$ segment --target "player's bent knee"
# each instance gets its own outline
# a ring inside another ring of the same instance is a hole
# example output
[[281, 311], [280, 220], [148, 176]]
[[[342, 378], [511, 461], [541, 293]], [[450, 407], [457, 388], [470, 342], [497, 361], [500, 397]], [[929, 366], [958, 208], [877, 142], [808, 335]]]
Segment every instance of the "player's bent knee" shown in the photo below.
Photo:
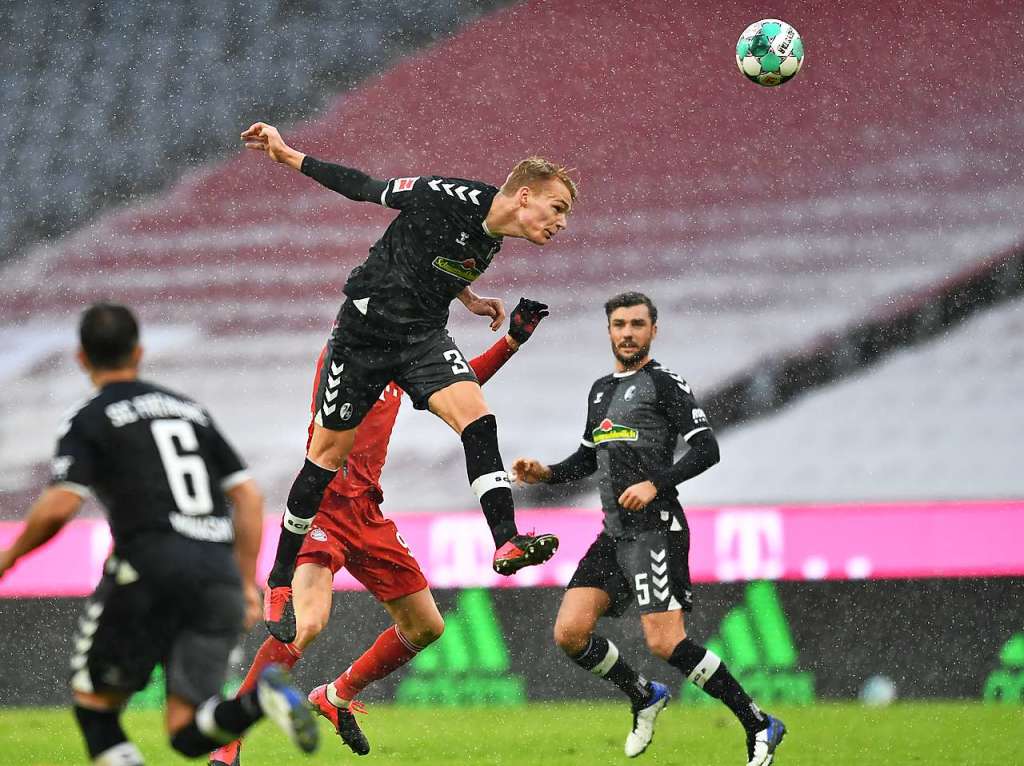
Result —
[[428, 408], [457, 432], [461, 434], [468, 425], [481, 418], [491, 414], [478, 384], [465, 381], [461, 381], [433, 394], [428, 400]]
[[436, 619], [432, 619], [417, 626], [414, 632], [414, 637], [410, 638], [417, 646], [426, 647], [440, 638], [443, 633], [446, 625], [440, 615], [436, 615]]
[[570, 656], [577, 656], [586, 649], [590, 636], [591, 631], [584, 629], [580, 626], [568, 623], [556, 622], [553, 631], [554, 642], [565, 653]]
[[307, 451], [307, 457], [311, 462], [329, 470], [339, 470], [351, 450], [355, 437], [355, 429], [350, 429], [343, 431], [336, 431], [320, 426], [314, 426], [314, 433]]
[[648, 636], [646, 641], [649, 651], [655, 656], [666, 661], [671, 657], [673, 652], [679, 641], [676, 637]]
[[310, 617], [301, 617], [297, 618], [296, 627], [296, 638], [294, 642], [300, 649], [304, 649], [322, 633], [328, 622], [328, 615], [315, 615]]
[[436, 613], [426, 616], [416, 616], [411, 619], [404, 619], [396, 622], [396, 628], [407, 640], [421, 649], [436, 641], [443, 634], [445, 625], [440, 613]]

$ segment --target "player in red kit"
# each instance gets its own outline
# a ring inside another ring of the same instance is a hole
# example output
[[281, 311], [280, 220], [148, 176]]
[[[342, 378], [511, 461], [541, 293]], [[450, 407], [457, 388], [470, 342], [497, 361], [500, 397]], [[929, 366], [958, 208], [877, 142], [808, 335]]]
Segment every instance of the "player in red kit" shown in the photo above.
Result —
[[[326, 626], [330, 614], [334, 575], [343, 566], [379, 600], [395, 622], [335, 681], [316, 687], [308, 697], [317, 712], [329, 719], [344, 742], [357, 754], [368, 754], [370, 747], [352, 712], [361, 709], [355, 698], [366, 686], [398, 669], [441, 635], [445, 626], [419, 565], [403, 541], [394, 522], [382, 515], [379, 506], [383, 499], [379, 478], [404, 392], [393, 383], [389, 383], [358, 428], [355, 443], [343, 469], [331, 481], [296, 560], [290, 600], [283, 606], [284, 622], [295, 620], [295, 640], [287, 643], [269, 636], [257, 653], [239, 692], [243, 693], [252, 687], [265, 665], [276, 663], [291, 667], [300, 659], [304, 650]], [[507, 335], [469, 363], [482, 385], [529, 339], [538, 323], [548, 314], [547, 305], [523, 298], [513, 311]], [[211, 753], [210, 766], [238, 766], [241, 742], [237, 740]], [[331, 373], [321, 352], [314, 381], [314, 403], [321, 376]]]

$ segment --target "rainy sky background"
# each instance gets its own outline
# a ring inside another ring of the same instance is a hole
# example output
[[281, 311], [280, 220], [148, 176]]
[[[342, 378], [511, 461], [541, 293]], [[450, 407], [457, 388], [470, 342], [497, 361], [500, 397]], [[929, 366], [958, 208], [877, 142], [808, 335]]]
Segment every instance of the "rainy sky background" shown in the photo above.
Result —
[[[644, 289], [662, 309], [654, 355], [709, 397], [744, 376], [775, 392], [784, 361], [810, 348], [840, 349], [853, 328], [909, 306], [927, 316], [950, 277], [998, 265], [1022, 243], [1021, 78], [1006, 75], [1005, 57], [1024, 32], [1014, 3], [793, 3], [786, 17], [804, 37], [807, 63], [795, 80], [777, 89], [760, 88], [739, 75], [732, 55], [737, 35], [764, 11], [757, 3], [628, 3], [312, 2], [224, 3], [5, 3], [0, 9], [3, 169], [0, 191], [0, 380], [0, 514], [16, 519], [43, 482], [60, 414], [89, 391], [71, 360], [76, 315], [88, 301], [113, 297], [138, 309], [148, 352], [146, 375], [208, 404], [265, 486], [275, 510], [301, 461], [313, 364], [341, 299], [341, 284], [394, 214], [342, 199], [301, 176], [238, 148], [237, 133], [255, 119], [274, 121], [295, 148], [385, 177], [437, 173], [500, 182], [516, 160], [536, 151], [577, 169], [582, 193], [568, 232], [543, 250], [512, 241], [475, 289], [514, 304], [522, 294], [550, 303], [553, 315], [484, 392], [497, 415], [505, 462], [525, 453], [550, 461], [566, 457], [579, 441], [590, 382], [611, 369], [601, 303], [621, 289]], [[1024, 417], [1024, 321], [1018, 284], [971, 307], [970, 317], [867, 365], [855, 357], [826, 385], [790, 380], [801, 394], [759, 418], [722, 428], [722, 465], [684, 487], [684, 504], [1015, 497]], [[384, 478], [387, 511], [472, 508], [459, 441], [440, 423], [407, 407], [400, 416]], [[470, 357], [494, 340], [481, 322], [454, 306], [451, 328]], [[519, 502], [596, 504], [596, 494], [585, 488], [582, 496], [523, 493]]]

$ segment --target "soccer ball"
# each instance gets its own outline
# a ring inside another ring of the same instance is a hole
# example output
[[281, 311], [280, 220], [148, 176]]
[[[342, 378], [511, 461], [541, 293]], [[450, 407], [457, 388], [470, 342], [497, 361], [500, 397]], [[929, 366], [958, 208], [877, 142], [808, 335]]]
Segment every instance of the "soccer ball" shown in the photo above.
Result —
[[776, 19], [765, 19], [748, 26], [741, 35], [736, 48], [736, 61], [741, 72], [751, 81], [764, 86], [774, 86], [782, 84], [795, 76], [801, 67], [804, 55], [802, 39], [793, 26]]

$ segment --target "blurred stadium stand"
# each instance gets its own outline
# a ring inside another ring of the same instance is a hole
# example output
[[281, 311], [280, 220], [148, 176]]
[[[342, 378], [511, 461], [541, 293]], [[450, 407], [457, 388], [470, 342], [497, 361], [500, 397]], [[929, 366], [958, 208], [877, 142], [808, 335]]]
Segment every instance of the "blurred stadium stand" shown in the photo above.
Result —
[[[569, 230], [543, 250], [512, 240], [477, 289], [514, 303], [521, 294], [548, 301], [554, 310], [534, 341], [487, 387], [506, 454], [560, 460], [578, 443], [589, 382], [611, 368], [601, 304], [612, 292], [642, 288], [654, 297], [662, 312], [655, 355], [729, 413], [721, 466], [684, 488], [683, 499], [694, 503], [1019, 496], [1005, 465], [1020, 449], [1018, 395], [1024, 384], [1019, 331], [1024, 304], [1014, 299], [954, 330], [903, 337], [926, 344], [867, 367], [821, 339], [845, 338], [954, 276], [1024, 243], [1020, 104], [1024, 81], [1004, 75], [1002, 56], [1020, 37], [1022, 21], [1006, 3], [909, 0], [897, 7], [875, 0], [850, 6], [808, 1], [786, 17], [804, 36], [808, 61], [797, 79], [778, 90], [759, 89], [737, 74], [731, 53], [737, 34], [763, 10], [753, 1], [712, 9], [695, 2], [529, 2], [498, 10], [342, 95], [318, 118], [283, 131], [303, 151], [355, 165], [375, 175], [453, 174], [501, 181], [511, 164], [533, 151], [577, 166], [583, 193]], [[39, 484], [61, 410], [88, 390], [68, 359], [76, 314], [88, 300], [110, 296], [137, 306], [146, 325], [150, 375], [209, 404], [279, 502], [301, 460], [312, 365], [339, 303], [341, 285], [392, 214], [351, 203], [258, 156], [240, 156], [200, 166], [159, 197], [121, 208], [7, 266], [2, 273], [4, 410], [0, 415], [0, 485], [5, 513]], [[386, 509], [473, 507], [458, 442], [438, 421], [407, 409], [400, 417], [385, 478]], [[841, 356], [825, 389], [765, 417], [762, 411], [736, 414], [736, 382], [777, 389], [776, 372], [813, 349]], [[264, 116], [265, 82], [226, 77], [194, 109], [233, 99], [254, 110], [241, 123]], [[483, 349], [493, 337], [456, 306], [451, 327], [467, 355]], [[959, 39], [954, 63], [921, 45]], [[734, 426], [751, 413], [763, 418], [743, 429]], [[287, 58], [293, 51], [282, 41], [272, 55]], [[941, 291], [919, 307], [933, 313]], [[125, 150], [146, 155], [124, 134]], [[527, 493], [524, 502], [558, 499]]]
[[258, 2], [151, 0], [116, 0], [102, 3], [7, 0], [0, 5], [0, 115], [0, 145], [6, 147], [0, 165], [5, 182], [0, 193], [0, 261], [39, 239], [69, 231], [103, 209], [163, 187], [187, 170], [236, 146], [240, 123], [259, 113], [269, 120], [291, 120], [316, 113], [331, 96], [395, 59], [452, 33], [458, 26], [507, 0], [265, 0]]

